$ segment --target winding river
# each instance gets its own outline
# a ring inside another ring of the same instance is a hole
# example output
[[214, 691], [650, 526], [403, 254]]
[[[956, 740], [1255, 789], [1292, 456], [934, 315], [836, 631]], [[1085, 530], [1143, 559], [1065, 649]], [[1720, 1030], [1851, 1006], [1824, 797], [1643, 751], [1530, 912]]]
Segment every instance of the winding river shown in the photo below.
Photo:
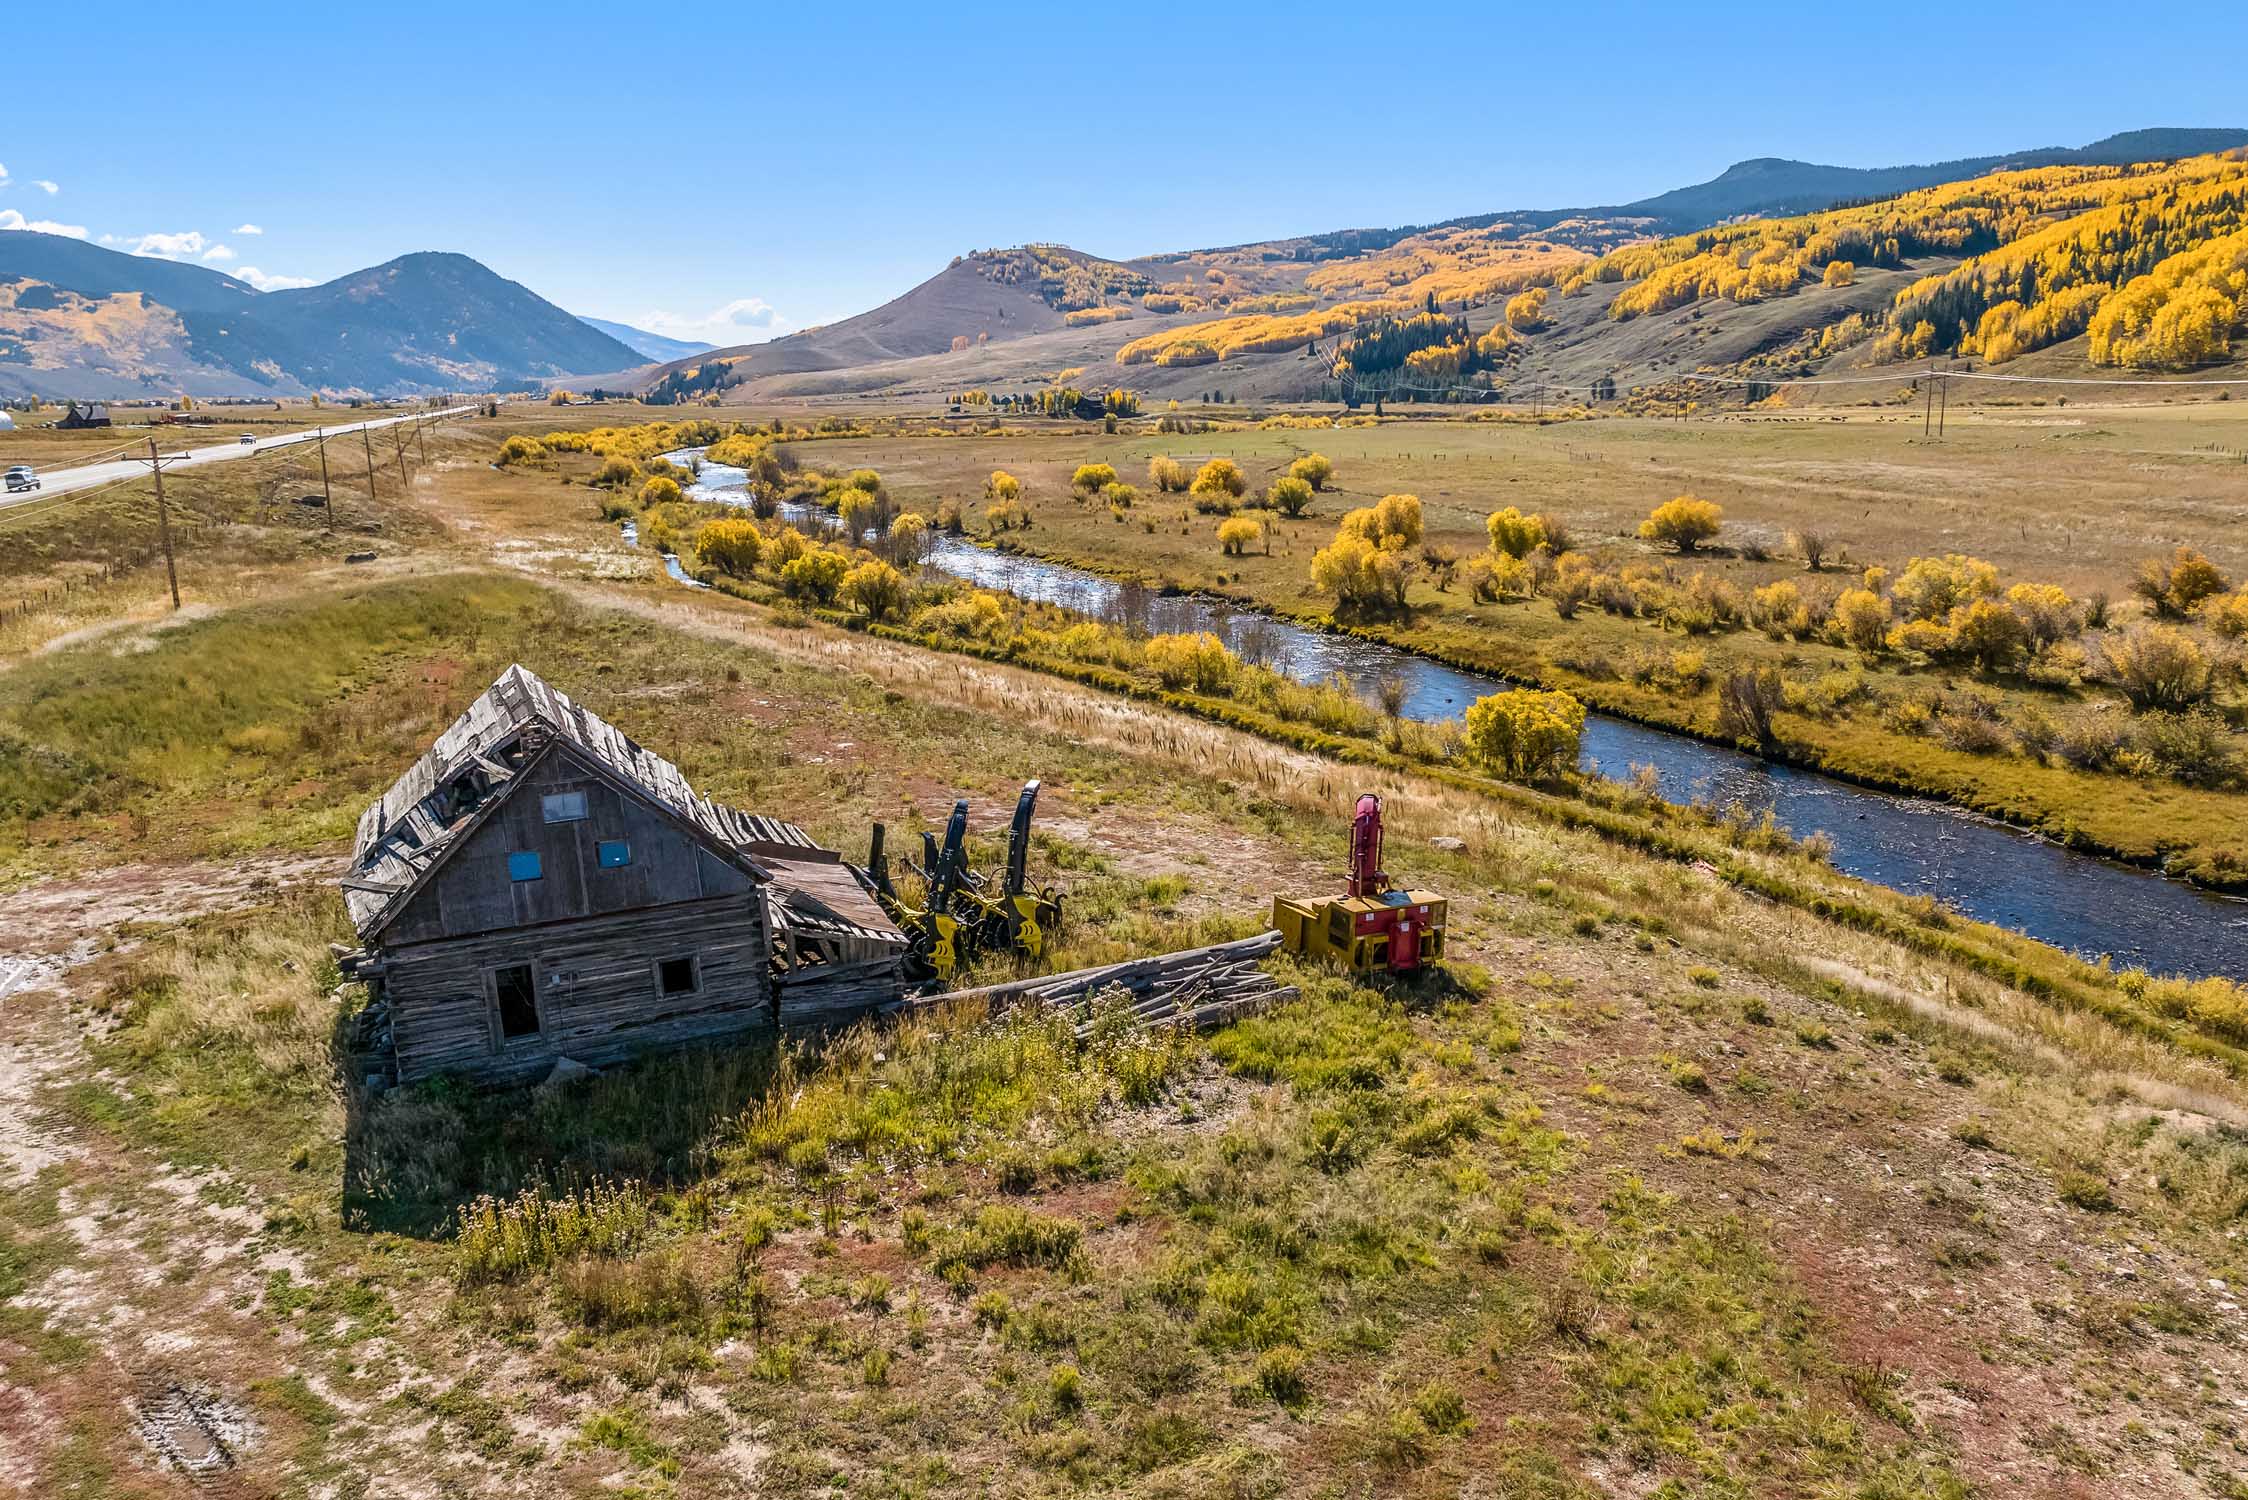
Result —
[[[1591, 715], [1583, 738], [1583, 769], [1619, 778], [1641, 763], [1655, 767], [1666, 799], [1771, 812], [1798, 835], [1822, 830], [1832, 841], [1836, 869], [1909, 894], [1924, 894], [1969, 917], [2006, 927], [2081, 954], [2164, 972], [2248, 978], [2248, 901], [2221, 896], [2153, 871], [2085, 854], [1940, 802], [1877, 791], [1630, 721]], [[1406, 683], [1405, 716], [1430, 723], [1460, 717], [1475, 699], [1510, 688], [1501, 680], [1434, 662], [1386, 644], [1310, 629], [1200, 596], [1166, 594], [1044, 560], [1004, 554], [949, 537], [939, 539], [927, 566], [965, 581], [1146, 633], [1210, 631], [1241, 656], [1310, 683], [1338, 679], [1370, 701], [1384, 677]], [[705, 462], [690, 494], [696, 499], [747, 505], [746, 477], [741, 470]], [[790, 505], [790, 518], [832, 524], [826, 513]]]

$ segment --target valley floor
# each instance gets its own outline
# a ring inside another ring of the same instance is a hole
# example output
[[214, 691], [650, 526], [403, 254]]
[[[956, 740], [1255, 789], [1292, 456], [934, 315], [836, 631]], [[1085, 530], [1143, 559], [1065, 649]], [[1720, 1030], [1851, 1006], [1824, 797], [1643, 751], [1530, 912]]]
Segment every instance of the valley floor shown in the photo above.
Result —
[[[1223, 430], [1191, 435], [1019, 433], [967, 438], [902, 433], [795, 445], [798, 458], [829, 473], [874, 468], [903, 507], [931, 514], [948, 499], [975, 515], [987, 474], [1001, 469], [1020, 479], [1032, 524], [998, 539], [1001, 546], [1161, 586], [1210, 592], [1311, 623], [1332, 623], [1338, 602], [1311, 587], [1310, 563], [1346, 512], [1397, 492], [1421, 498], [1427, 555], [1463, 562], [1486, 550], [1485, 517], [1504, 506], [1555, 517], [1603, 571], [1669, 571], [1674, 587], [1699, 574], [1743, 599], [1778, 582], [1832, 598], [1874, 565], [1895, 580], [1915, 557], [1965, 553], [1997, 565], [2002, 583], [2055, 583], [2080, 602], [2100, 598], [2125, 622], [2136, 565], [2184, 544], [2203, 551], [2236, 583], [2248, 573], [2242, 535], [2248, 419], [2228, 402], [2176, 407], [2005, 406], [1956, 411], [1943, 441], [1922, 441], [1917, 413], [1813, 409], [1683, 423], [1623, 417], [1548, 425], [1403, 420], [1370, 427]], [[1391, 643], [1457, 664], [1568, 691], [1598, 710], [1707, 737], [1719, 731], [1719, 683], [1733, 671], [1780, 672], [1791, 696], [1777, 723], [1783, 756], [1868, 784], [1942, 798], [2070, 842], [2226, 888], [2248, 885], [2248, 803], [2229, 784], [2080, 769], [2042, 747], [2084, 725], [2126, 734], [2131, 720], [2121, 695], [2098, 683], [2098, 645], [2083, 642], [2088, 669], [1986, 676], [1891, 651], [1871, 657], [1812, 634], [1772, 635], [1742, 623], [1694, 634], [1588, 603], [1567, 619], [1544, 597], [1484, 603], [1425, 564], [1409, 591], [1409, 616], [1352, 622]], [[1336, 480], [1301, 519], [1254, 511], [1265, 533], [1240, 556], [1223, 553], [1214, 534], [1219, 519], [1146, 483], [1151, 458], [1235, 461], [1253, 497], [1314, 450], [1333, 460]], [[1685, 492], [1722, 505], [1723, 537], [1703, 554], [1677, 558], [1638, 541], [1633, 530], [1652, 507]], [[1143, 494], [1127, 515], [1071, 491], [1074, 469], [1105, 462]], [[1823, 536], [1826, 566], [1807, 573], [1791, 532]], [[1960, 717], [1995, 726], [1987, 736], [1953, 735]], [[1676, 680], [1681, 653], [1695, 664], [1691, 680]]]

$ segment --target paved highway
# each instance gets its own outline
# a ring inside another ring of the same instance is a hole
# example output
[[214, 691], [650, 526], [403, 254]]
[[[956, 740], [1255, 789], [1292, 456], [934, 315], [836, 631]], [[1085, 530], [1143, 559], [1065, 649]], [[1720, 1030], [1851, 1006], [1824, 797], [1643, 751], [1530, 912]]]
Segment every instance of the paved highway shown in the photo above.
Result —
[[[476, 411], [471, 404], [430, 412], [424, 411], [268, 437], [246, 445], [238, 440], [190, 449], [167, 445], [163, 429], [155, 430], [158, 454], [165, 460], [166, 473], [176, 473], [179, 469], [243, 458], [315, 441], [324, 435], [331, 438], [422, 420], [434, 420]], [[0, 510], [148, 475], [146, 444], [142, 442], [140, 456], [39, 471], [40, 490], [0, 494]]]

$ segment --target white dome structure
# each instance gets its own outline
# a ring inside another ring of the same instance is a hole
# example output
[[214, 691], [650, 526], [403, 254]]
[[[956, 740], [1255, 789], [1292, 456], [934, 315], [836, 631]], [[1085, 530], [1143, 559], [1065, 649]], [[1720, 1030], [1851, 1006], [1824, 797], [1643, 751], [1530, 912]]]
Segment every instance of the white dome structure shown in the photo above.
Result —
[[16, 429], [16, 423], [12, 414], [4, 410], [0, 410], [0, 432], [12, 431]]

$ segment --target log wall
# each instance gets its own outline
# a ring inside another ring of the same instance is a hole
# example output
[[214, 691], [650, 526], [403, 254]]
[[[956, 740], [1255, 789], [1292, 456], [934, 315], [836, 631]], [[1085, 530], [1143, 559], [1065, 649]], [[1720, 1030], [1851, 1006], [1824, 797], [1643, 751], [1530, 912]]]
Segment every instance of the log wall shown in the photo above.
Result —
[[[385, 946], [382, 956], [384, 992], [390, 1004], [400, 1082], [447, 1071], [498, 1082], [537, 1076], [564, 1056], [596, 1067], [642, 1051], [775, 1024], [767, 931], [761, 898], [729, 896], [424, 943]], [[531, 965], [540, 1027], [534, 1036], [503, 1038], [494, 971], [516, 963]], [[698, 985], [693, 993], [667, 996], [659, 992], [658, 964], [677, 957], [694, 960]]]

